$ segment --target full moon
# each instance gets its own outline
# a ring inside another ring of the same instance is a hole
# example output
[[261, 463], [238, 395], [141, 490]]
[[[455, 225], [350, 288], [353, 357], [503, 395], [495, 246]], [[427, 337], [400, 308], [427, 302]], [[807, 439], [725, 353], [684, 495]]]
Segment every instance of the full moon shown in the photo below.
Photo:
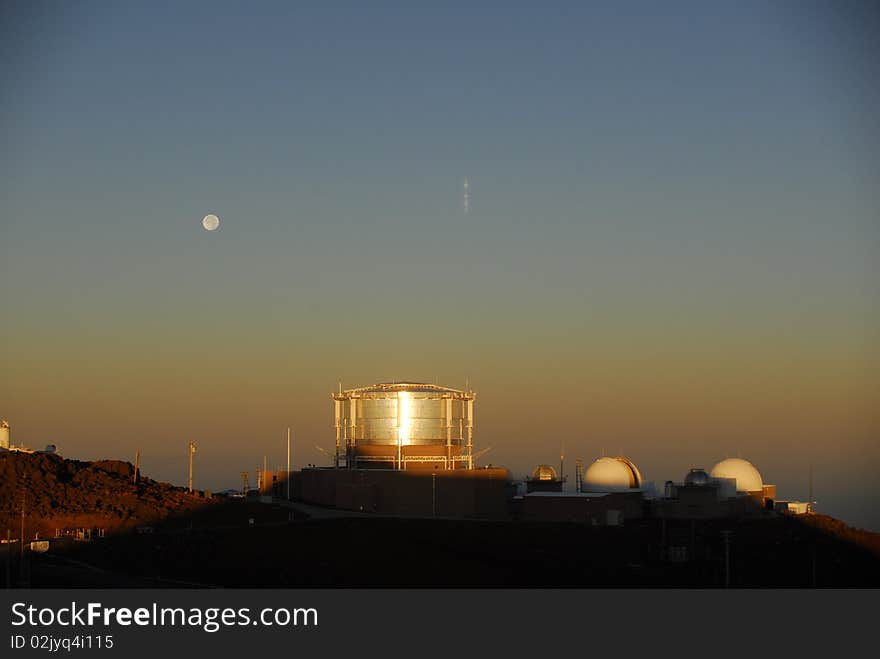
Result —
[[216, 230], [219, 226], [220, 222], [218, 216], [214, 214], [208, 214], [203, 218], [202, 223], [204, 229], [208, 231], [212, 231]]

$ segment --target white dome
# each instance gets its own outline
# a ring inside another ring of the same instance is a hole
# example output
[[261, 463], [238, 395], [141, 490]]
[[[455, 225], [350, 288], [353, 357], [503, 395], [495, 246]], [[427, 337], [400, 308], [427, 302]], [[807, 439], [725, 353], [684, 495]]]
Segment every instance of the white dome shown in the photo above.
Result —
[[626, 490], [641, 487], [641, 476], [634, 464], [624, 457], [602, 457], [591, 464], [583, 475], [581, 490], [588, 492], [604, 492]]
[[735, 479], [736, 483], [736, 490], [740, 492], [748, 492], [761, 491], [763, 488], [763, 483], [761, 475], [757, 469], [748, 461], [740, 458], [729, 458], [720, 462], [713, 467], [710, 473], [711, 478], [720, 478]]

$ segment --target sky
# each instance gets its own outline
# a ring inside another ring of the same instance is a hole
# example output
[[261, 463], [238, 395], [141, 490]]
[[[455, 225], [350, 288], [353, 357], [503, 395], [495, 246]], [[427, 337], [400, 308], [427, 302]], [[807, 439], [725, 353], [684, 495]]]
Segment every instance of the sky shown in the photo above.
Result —
[[[284, 466], [288, 425], [294, 437], [294, 465], [323, 464], [334, 439], [330, 391], [390, 380], [424, 381], [475, 389], [475, 447], [492, 449], [483, 459], [521, 476], [538, 463], [557, 463], [563, 443], [571, 471], [575, 459], [625, 454], [657, 485], [730, 456], [750, 459], [784, 499], [806, 499], [811, 464], [818, 508], [852, 524], [880, 531], [880, 91], [880, 12], [869, 3], [765, 2], [334, 3], [306, 2], [12, 2], [0, 5], [0, 361], [0, 417], [10, 420], [13, 442], [39, 448], [51, 442], [69, 459], [140, 459], [145, 475], [185, 485], [188, 441], [197, 442], [195, 486], [216, 489], [239, 486], [241, 470]], [[214, 233], [200, 227], [207, 212], [221, 217]], [[463, 179], [470, 181], [470, 212], [463, 209]]]

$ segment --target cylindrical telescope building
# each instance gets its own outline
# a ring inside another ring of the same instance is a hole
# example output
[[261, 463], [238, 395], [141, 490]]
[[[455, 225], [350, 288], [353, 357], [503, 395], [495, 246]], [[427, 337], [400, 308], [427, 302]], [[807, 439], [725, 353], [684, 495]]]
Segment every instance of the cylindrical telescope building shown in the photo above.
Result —
[[5, 420], [0, 420], [0, 448], [5, 449], [11, 448], [10, 435], [10, 428], [9, 423]]
[[474, 392], [421, 383], [402, 382], [379, 384], [333, 393], [335, 418], [337, 467], [447, 470], [473, 467], [473, 412]]

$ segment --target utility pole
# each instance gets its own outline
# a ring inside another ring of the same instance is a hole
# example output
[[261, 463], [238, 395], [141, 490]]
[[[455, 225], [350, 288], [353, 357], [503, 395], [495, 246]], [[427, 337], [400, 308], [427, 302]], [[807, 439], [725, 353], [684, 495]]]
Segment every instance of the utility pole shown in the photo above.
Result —
[[290, 433], [290, 429], [288, 426], [287, 431], [287, 483], [286, 490], [288, 503], [291, 499], [290, 489], [291, 481], [291, 454]]
[[136, 456], [134, 468], [134, 472], [132, 477], [132, 481], [135, 485], [138, 481], [139, 463], [139, 455], [140, 453], [139, 448], [136, 451]]
[[733, 532], [729, 530], [723, 530], [721, 533], [724, 539], [725, 549], [725, 588], [728, 588], [730, 584], [730, 563], [729, 558], [730, 538]]
[[817, 557], [817, 553], [816, 544], [814, 540], [811, 546], [811, 587], [816, 589], [817, 585], [816, 577]]
[[812, 463], [810, 463], [809, 468], [809, 489], [808, 508], [808, 512], [811, 513], [815, 512], [814, 508], [813, 491], [813, 472]]
[[19, 582], [21, 586], [26, 586], [25, 548], [25, 502], [26, 490], [23, 486], [22, 491], [21, 518], [20, 541]]
[[661, 548], [665, 561], [668, 556], [667, 543], [667, 534], [665, 514], [661, 514]]
[[25, 530], [25, 490], [23, 487], [22, 492], [21, 519], [20, 540], [20, 556], [23, 562], [24, 554]]
[[561, 444], [560, 457], [560, 470], [559, 477], [560, 481], [564, 483], [565, 479], [564, 472], [564, 461], [565, 457], [564, 440]]
[[193, 491], [193, 455], [196, 451], [196, 447], [195, 443], [191, 441], [189, 444], [189, 492], [192, 493]]

